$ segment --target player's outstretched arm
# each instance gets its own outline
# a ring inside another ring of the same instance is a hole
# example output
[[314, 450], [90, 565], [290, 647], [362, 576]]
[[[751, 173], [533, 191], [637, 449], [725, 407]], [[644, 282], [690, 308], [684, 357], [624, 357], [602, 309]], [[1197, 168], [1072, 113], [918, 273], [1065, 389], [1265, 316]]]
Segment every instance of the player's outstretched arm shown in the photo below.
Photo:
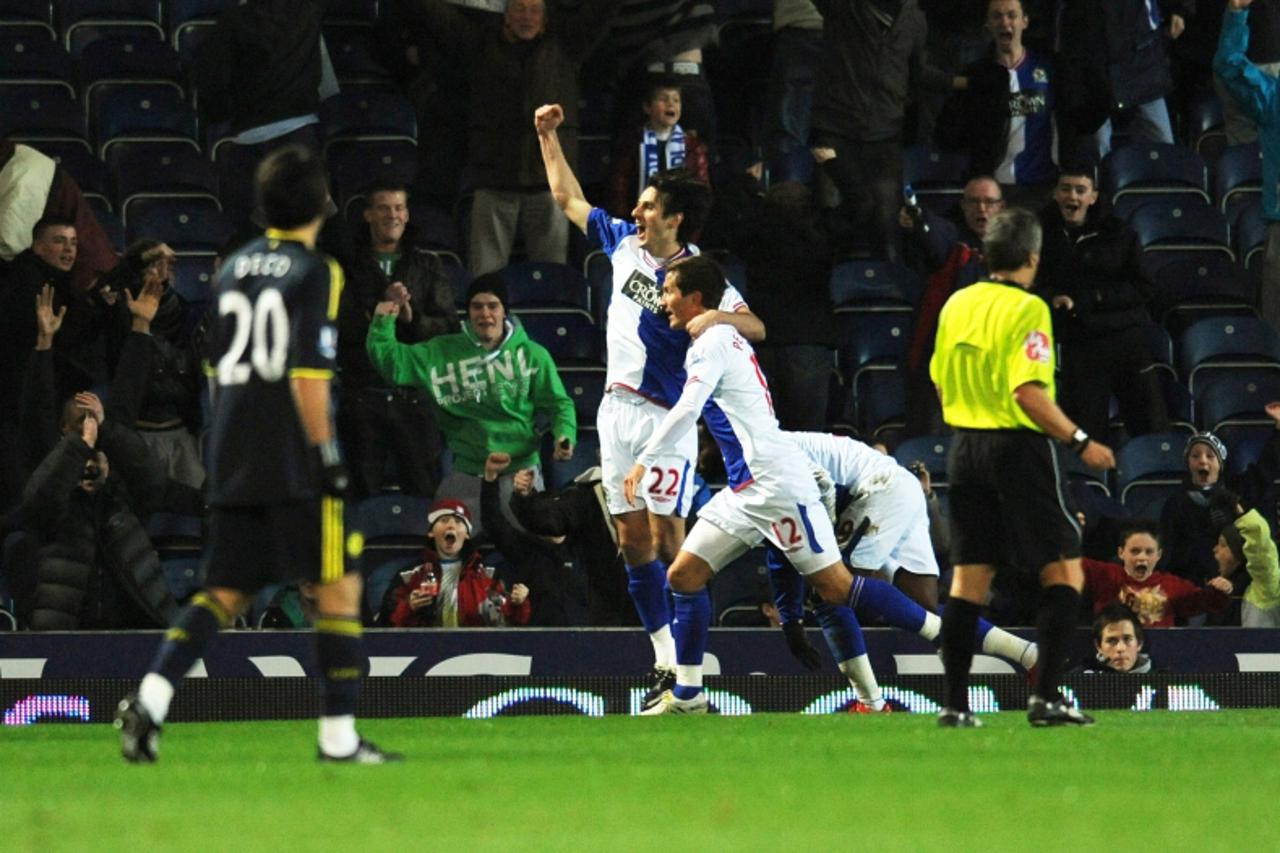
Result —
[[[1014, 390], [1014, 400], [1034, 423], [1052, 438], [1064, 443], [1070, 443], [1078, 428], [1057, 405], [1042, 386], [1036, 382], [1025, 382]], [[1079, 454], [1087, 466], [1099, 470], [1107, 470], [1115, 467], [1115, 458], [1110, 448], [1091, 437]]]
[[581, 231], [586, 232], [591, 207], [570, 165], [565, 158], [558, 137], [557, 129], [564, 119], [563, 108], [558, 104], [540, 106], [535, 112], [534, 120], [548, 181], [552, 194], [565, 214]]
[[746, 307], [741, 305], [736, 311], [709, 310], [691, 319], [685, 328], [691, 338], [696, 338], [712, 326], [721, 323], [730, 325], [744, 338], [752, 343], [762, 342], [766, 336], [766, 330], [763, 321]]

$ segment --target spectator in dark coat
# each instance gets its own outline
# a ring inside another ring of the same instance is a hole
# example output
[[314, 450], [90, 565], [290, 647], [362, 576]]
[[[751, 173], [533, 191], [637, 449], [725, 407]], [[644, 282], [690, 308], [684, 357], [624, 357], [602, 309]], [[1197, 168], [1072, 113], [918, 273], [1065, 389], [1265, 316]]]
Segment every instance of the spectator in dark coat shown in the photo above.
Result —
[[[177, 610], [144, 527], [144, 517], [156, 509], [197, 514], [204, 508], [199, 492], [169, 479], [131, 426], [136, 419], [137, 407], [150, 372], [149, 326], [159, 304], [161, 286], [152, 281], [135, 300], [128, 299], [134, 319], [133, 330], [121, 358], [119, 380], [114, 384], [110, 419], [95, 395], [81, 392], [63, 406], [59, 438], [27, 484], [23, 507], [30, 531], [39, 544], [32, 599], [22, 609], [34, 630], [60, 630], [165, 627]], [[27, 385], [32, 428], [52, 421], [53, 406], [50, 395], [48, 345], [60, 325], [47, 297], [40, 305], [42, 335], [30, 367], [34, 375]]]
[[906, 104], [922, 90], [946, 91], [958, 84], [956, 80], [925, 62], [926, 21], [915, 0], [814, 0], [824, 22], [824, 50], [813, 101], [811, 143], [814, 156], [840, 192], [855, 235], [864, 236], [872, 253], [894, 261], [900, 260], [900, 235], [896, 224], [902, 193], [902, 152]]
[[1091, 168], [1065, 163], [1051, 202], [1040, 214], [1043, 236], [1041, 271], [1035, 288], [1054, 308], [1055, 339], [1061, 344], [1059, 397], [1062, 408], [1089, 435], [1106, 435], [1110, 396], [1116, 394], [1129, 436], [1168, 430], [1168, 414], [1155, 372], [1148, 337], [1152, 320], [1147, 306], [1154, 289], [1141, 267], [1142, 250], [1132, 229], [1097, 205], [1099, 196]]
[[396, 322], [396, 340], [404, 344], [416, 343], [459, 330], [454, 294], [439, 257], [420, 246], [409, 216], [407, 187], [393, 182], [376, 184], [366, 193], [365, 226], [357, 232], [353, 257], [346, 270], [346, 281], [339, 309], [338, 363], [343, 377], [337, 427], [352, 469], [354, 494], [360, 496], [378, 493], [384, 485], [387, 458], [395, 457], [400, 490], [411, 495], [432, 496], [440, 479], [440, 457], [444, 446], [428, 394], [412, 387], [390, 386], [374, 371], [364, 347], [375, 305], [385, 299], [403, 306]]
[[571, 163], [577, 160], [578, 100], [578, 70], [591, 49], [604, 35], [617, 4], [612, 0], [588, 0], [564, 15], [548, 14], [544, 0], [511, 0], [501, 20], [476, 22], [444, 0], [416, 0], [413, 7], [422, 25], [436, 36], [436, 47], [467, 67], [470, 87], [468, 172], [474, 193], [469, 244], [469, 268], [474, 277], [506, 266], [519, 225], [531, 260], [564, 262], [567, 250], [568, 227], [548, 189], [539, 145], [530, 114], [539, 104], [564, 103], [567, 118], [560, 130], [565, 153]]
[[1126, 122], [1134, 138], [1158, 142], [1173, 143], [1172, 127], [1166, 101], [1172, 85], [1165, 39], [1180, 37], [1195, 8], [1194, 0], [1069, 0], [1062, 4], [1058, 20], [1059, 118], [1067, 152], [1077, 152], [1082, 140], [1092, 141], [1099, 159], [1110, 151], [1113, 119]]

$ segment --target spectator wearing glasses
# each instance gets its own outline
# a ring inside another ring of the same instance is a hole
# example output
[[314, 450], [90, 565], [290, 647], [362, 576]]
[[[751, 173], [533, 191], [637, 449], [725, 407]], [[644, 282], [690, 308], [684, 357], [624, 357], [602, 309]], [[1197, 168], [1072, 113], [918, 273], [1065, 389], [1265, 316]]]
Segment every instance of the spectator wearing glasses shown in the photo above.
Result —
[[986, 263], [982, 253], [982, 242], [988, 221], [1005, 207], [1001, 185], [990, 174], [972, 177], [965, 185], [958, 216], [940, 217], [919, 209], [916, 213], [905, 209], [900, 214], [900, 224], [911, 231], [907, 244], [908, 260], [927, 277], [906, 359], [906, 435], [911, 436], [937, 433], [943, 430], [941, 411], [927, 368], [933, 353], [937, 319], [943, 304], [952, 293], [986, 275]]

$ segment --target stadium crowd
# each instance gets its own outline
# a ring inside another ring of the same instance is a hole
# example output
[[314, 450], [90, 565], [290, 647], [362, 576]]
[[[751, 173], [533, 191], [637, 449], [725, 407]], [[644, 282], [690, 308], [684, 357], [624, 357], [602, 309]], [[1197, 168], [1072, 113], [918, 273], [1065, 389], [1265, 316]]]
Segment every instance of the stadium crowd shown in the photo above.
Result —
[[[951, 294], [987, 276], [982, 240], [993, 215], [1015, 205], [1036, 211], [1045, 239], [1033, 292], [1052, 310], [1059, 404], [1078, 426], [1116, 450], [1116, 471], [1090, 471], [1060, 448], [1084, 528], [1086, 595], [1077, 624], [1093, 619], [1100, 668], [1145, 671], [1144, 628], [1192, 624], [1280, 625], [1280, 576], [1273, 539], [1280, 485], [1280, 155], [1271, 114], [1280, 49], [1279, 0], [972, 0], [510, 0], [507, 5], [443, 0], [248, 0], [205, 19], [178, 0], [161, 0], [157, 19], [0, 21], [0, 49], [15, 60], [0, 79], [0, 480], [0, 603], [22, 630], [160, 628], [201, 588], [205, 435], [216, 373], [206, 348], [222, 261], [264, 228], [251, 191], [254, 165], [282, 145], [302, 144], [326, 155], [332, 195], [317, 244], [346, 280], [336, 310], [335, 424], [350, 477], [350, 526], [365, 529], [363, 620], [400, 627], [643, 625], [655, 644], [654, 698], [677, 682], [664, 573], [680, 549], [688, 502], [695, 513], [741, 472], [708, 445], [695, 473], [650, 461], [677, 509], [651, 502], [639, 525], [609, 479], [641, 456], [618, 460], [618, 389], [665, 412], [678, 398], [616, 380], [613, 293], [658, 310], [665, 264], [699, 251], [718, 260], [732, 285], [682, 340], [723, 324], [754, 346], [782, 428], [854, 436], [916, 472], [928, 499], [926, 592], [902, 563], [853, 566], [883, 575], [871, 618], [937, 638], [936, 611], [948, 588], [946, 429], [928, 371], [941, 309]], [[732, 560], [711, 584], [706, 620], [758, 618], [760, 547]], [[245, 617], [252, 627], [303, 624], [310, 594], [305, 584], [267, 587]], [[996, 626], [1031, 625], [1035, 594], [1000, 574], [984, 612]], [[844, 554], [858, 556], [858, 516], [836, 530]], [[778, 589], [783, 624], [809, 619]], [[698, 585], [681, 582], [675, 610], [692, 608]], [[631, 251], [650, 267], [637, 279], [620, 258]], [[1000, 653], [1026, 664], [1026, 646], [1004, 646], [991, 634]], [[788, 631], [788, 643], [802, 660], [813, 650]], [[69, 91], [70, 121], [51, 115]], [[22, 105], [47, 98], [41, 117]]]

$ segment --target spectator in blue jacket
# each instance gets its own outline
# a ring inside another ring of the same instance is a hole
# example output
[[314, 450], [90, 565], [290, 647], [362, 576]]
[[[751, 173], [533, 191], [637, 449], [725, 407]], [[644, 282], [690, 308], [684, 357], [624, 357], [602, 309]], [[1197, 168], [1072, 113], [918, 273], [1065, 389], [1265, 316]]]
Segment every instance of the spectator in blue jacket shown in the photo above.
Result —
[[1225, 13], [1217, 52], [1214, 59], [1214, 72], [1241, 110], [1257, 124], [1262, 156], [1262, 194], [1263, 214], [1268, 224], [1268, 236], [1264, 260], [1260, 304], [1262, 317], [1280, 329], [1280, 198], [1277, 194], [1277, 183], [1280, 179], [1280, 102], [1277, 88], [1280, 83], [1249, 60], [1246, 54], [1249, 45], [1248, 8], [1254, 0], [1230, 0]]

